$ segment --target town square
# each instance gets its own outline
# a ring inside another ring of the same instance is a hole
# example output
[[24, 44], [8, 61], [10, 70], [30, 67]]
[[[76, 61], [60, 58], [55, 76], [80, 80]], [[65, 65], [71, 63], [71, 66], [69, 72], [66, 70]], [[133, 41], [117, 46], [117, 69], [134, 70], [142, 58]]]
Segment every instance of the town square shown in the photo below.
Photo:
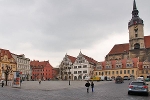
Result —
[[149, 96], [139, 95], [129, 95], [127, 94], [128, 86], [129, 82], [132, 82], [127, 80], [122, 84], [115, 84], [115, 82], [113, 81], [106, 81], [94, 82], [95, 84], [94, 91], [92, 94], [91, 88], [89, 92], [90, 93], [86, 93], [86, 89], [84, 85], [86, 81], [71, 81], [71, 85], [68, 84], [68, 81], [42, 81], [41, 85], [40, 83], [39, 85], [38, 81], [24, 81], [22, 84], [21, 88], [13, 88], [10, 86], [9, 86], [2, 88], [0, 86], [0, 91], [1, 97], [0, 95], [0, 100], [41, 100], [86, 100], [84, 99], [89, 100], [149, 100], [150, 98]]
[[83, 0], [79, 1], [71, 0], [58, 1], [50, 0], [37, 0], [7, 1], [2, 0], [0, 3], [1, 10], [0, 11], [1, 26], [0, 33], [1, 37], [0, 50], [0, 100], [150, 100], [150, 52], [149, 15], [148, 1], [133, 0], [129, 1], [118, 1], [116, 0], [107, 2], [103, 0], [98, 1], [94, 0]]

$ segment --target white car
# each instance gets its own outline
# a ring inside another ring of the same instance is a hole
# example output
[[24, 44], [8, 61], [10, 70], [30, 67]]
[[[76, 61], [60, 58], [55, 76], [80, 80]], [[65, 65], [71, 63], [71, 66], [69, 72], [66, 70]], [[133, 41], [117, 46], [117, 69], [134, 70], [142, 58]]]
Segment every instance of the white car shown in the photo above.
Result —
[[107, 77], [107, 81], [112, 81], [112, 78], [108, 76]]
[[137, 77], [137, 79], [135, 80], [140, 81], [144, 81], [144, 78], [142, 77]]

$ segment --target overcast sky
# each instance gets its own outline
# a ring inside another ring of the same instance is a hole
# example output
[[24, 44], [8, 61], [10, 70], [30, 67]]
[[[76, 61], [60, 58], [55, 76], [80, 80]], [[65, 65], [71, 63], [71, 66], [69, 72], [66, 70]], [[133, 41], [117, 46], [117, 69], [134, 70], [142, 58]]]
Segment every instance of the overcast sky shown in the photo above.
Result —
[[[128, 23], [132, 16], [131, 14], [133, 7], [133, 0], [0, 0], [0, 48], [10, 50], [10, 52], [17, 54], [25, 54], [26, 57], [32, 60], [36, 60], [43, 61], [49, 60], [50, 64], [54, 67], [59, 65], [66, 53], [72, 56], [77, 57], [80, 51], [84, 54], [88, 56], [93, 58], [98, 61], [103, 61], [105, 57], [109, 52], [115, 44], [128, 43], [129, 39], [128, 28]], [[139, 11], [139, 15], [144, 21], [144, 32], [145, 36], [150, 34], [150, 0], [136, 0], [137, 8]]]

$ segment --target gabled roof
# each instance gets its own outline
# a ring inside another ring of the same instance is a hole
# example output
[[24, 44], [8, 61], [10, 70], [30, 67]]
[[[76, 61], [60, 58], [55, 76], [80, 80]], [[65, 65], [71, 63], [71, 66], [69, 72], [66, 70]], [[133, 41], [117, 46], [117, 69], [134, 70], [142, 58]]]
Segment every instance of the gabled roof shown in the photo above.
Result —
[[86, 60], [90, 63], [95, 64], [99, 63], [98, 62], [92, 58], [85, 55], [83, 55]]
[[12, 58], [13, 58], [9, 50], [4, 49], [0, 49], [0, 56], [3, 57], [5, 55], [7, 55], [9, 59]]
[[114, 46], [109, 53], [109, 55], [114, 54], [118, 54], [122, 53], [129, 52], [129, 43], [125, 43], [127, 44], [118, 44], [114, 45]]
[[72, 61], [70, 62], [74, 63], [75, 61], [76, 59], [77, 58], [69, 55], [66, 56]]
[[[128, 52], [127, 53], [129, 52], [129, 43], [124, 43], [126, 44], [118, 44], [114, 45], [114, 46], [108, 54], [108, 55], [117, 54]], [[146, 48], [150, 48], [150, 36], [144, 36], [145, 49]]]

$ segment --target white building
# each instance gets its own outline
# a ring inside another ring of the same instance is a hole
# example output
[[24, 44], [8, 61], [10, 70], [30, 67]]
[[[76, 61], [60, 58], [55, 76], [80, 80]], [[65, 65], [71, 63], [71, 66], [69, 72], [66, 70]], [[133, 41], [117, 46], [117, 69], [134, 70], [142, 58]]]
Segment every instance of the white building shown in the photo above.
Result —
[[66, 54], [61, 63], [59, 66], [60, 71], [59, 72], [59, 78], [63, 80], [70, 80], [68, 79], [73, 80], [73, 75], [72, 70], [73, 64], [76, 59], [75, 57], [71, 56]]
[[93, 71], [95, 66], [96, 68], [97, 61], [92, 58], [85, 55], [80, 52], [75, 61], [71, 70], [71, 72], [73, 75], [73, 80], [84, 80], [86, 76], [87, 77], [92, 77], [93, 75]]
[[15, 60], [17, 64], [17, 69], [15, 70], [22, 72], [21, 76], [22, 78], [22, 80], [30, 80], [31, 78], [31, 72], [30, 63], [30, 59], [29, 58], [25, 58], [25, 55], [24, 54], [20, 55], [15, 54], [11, 53], [11, 54]]

